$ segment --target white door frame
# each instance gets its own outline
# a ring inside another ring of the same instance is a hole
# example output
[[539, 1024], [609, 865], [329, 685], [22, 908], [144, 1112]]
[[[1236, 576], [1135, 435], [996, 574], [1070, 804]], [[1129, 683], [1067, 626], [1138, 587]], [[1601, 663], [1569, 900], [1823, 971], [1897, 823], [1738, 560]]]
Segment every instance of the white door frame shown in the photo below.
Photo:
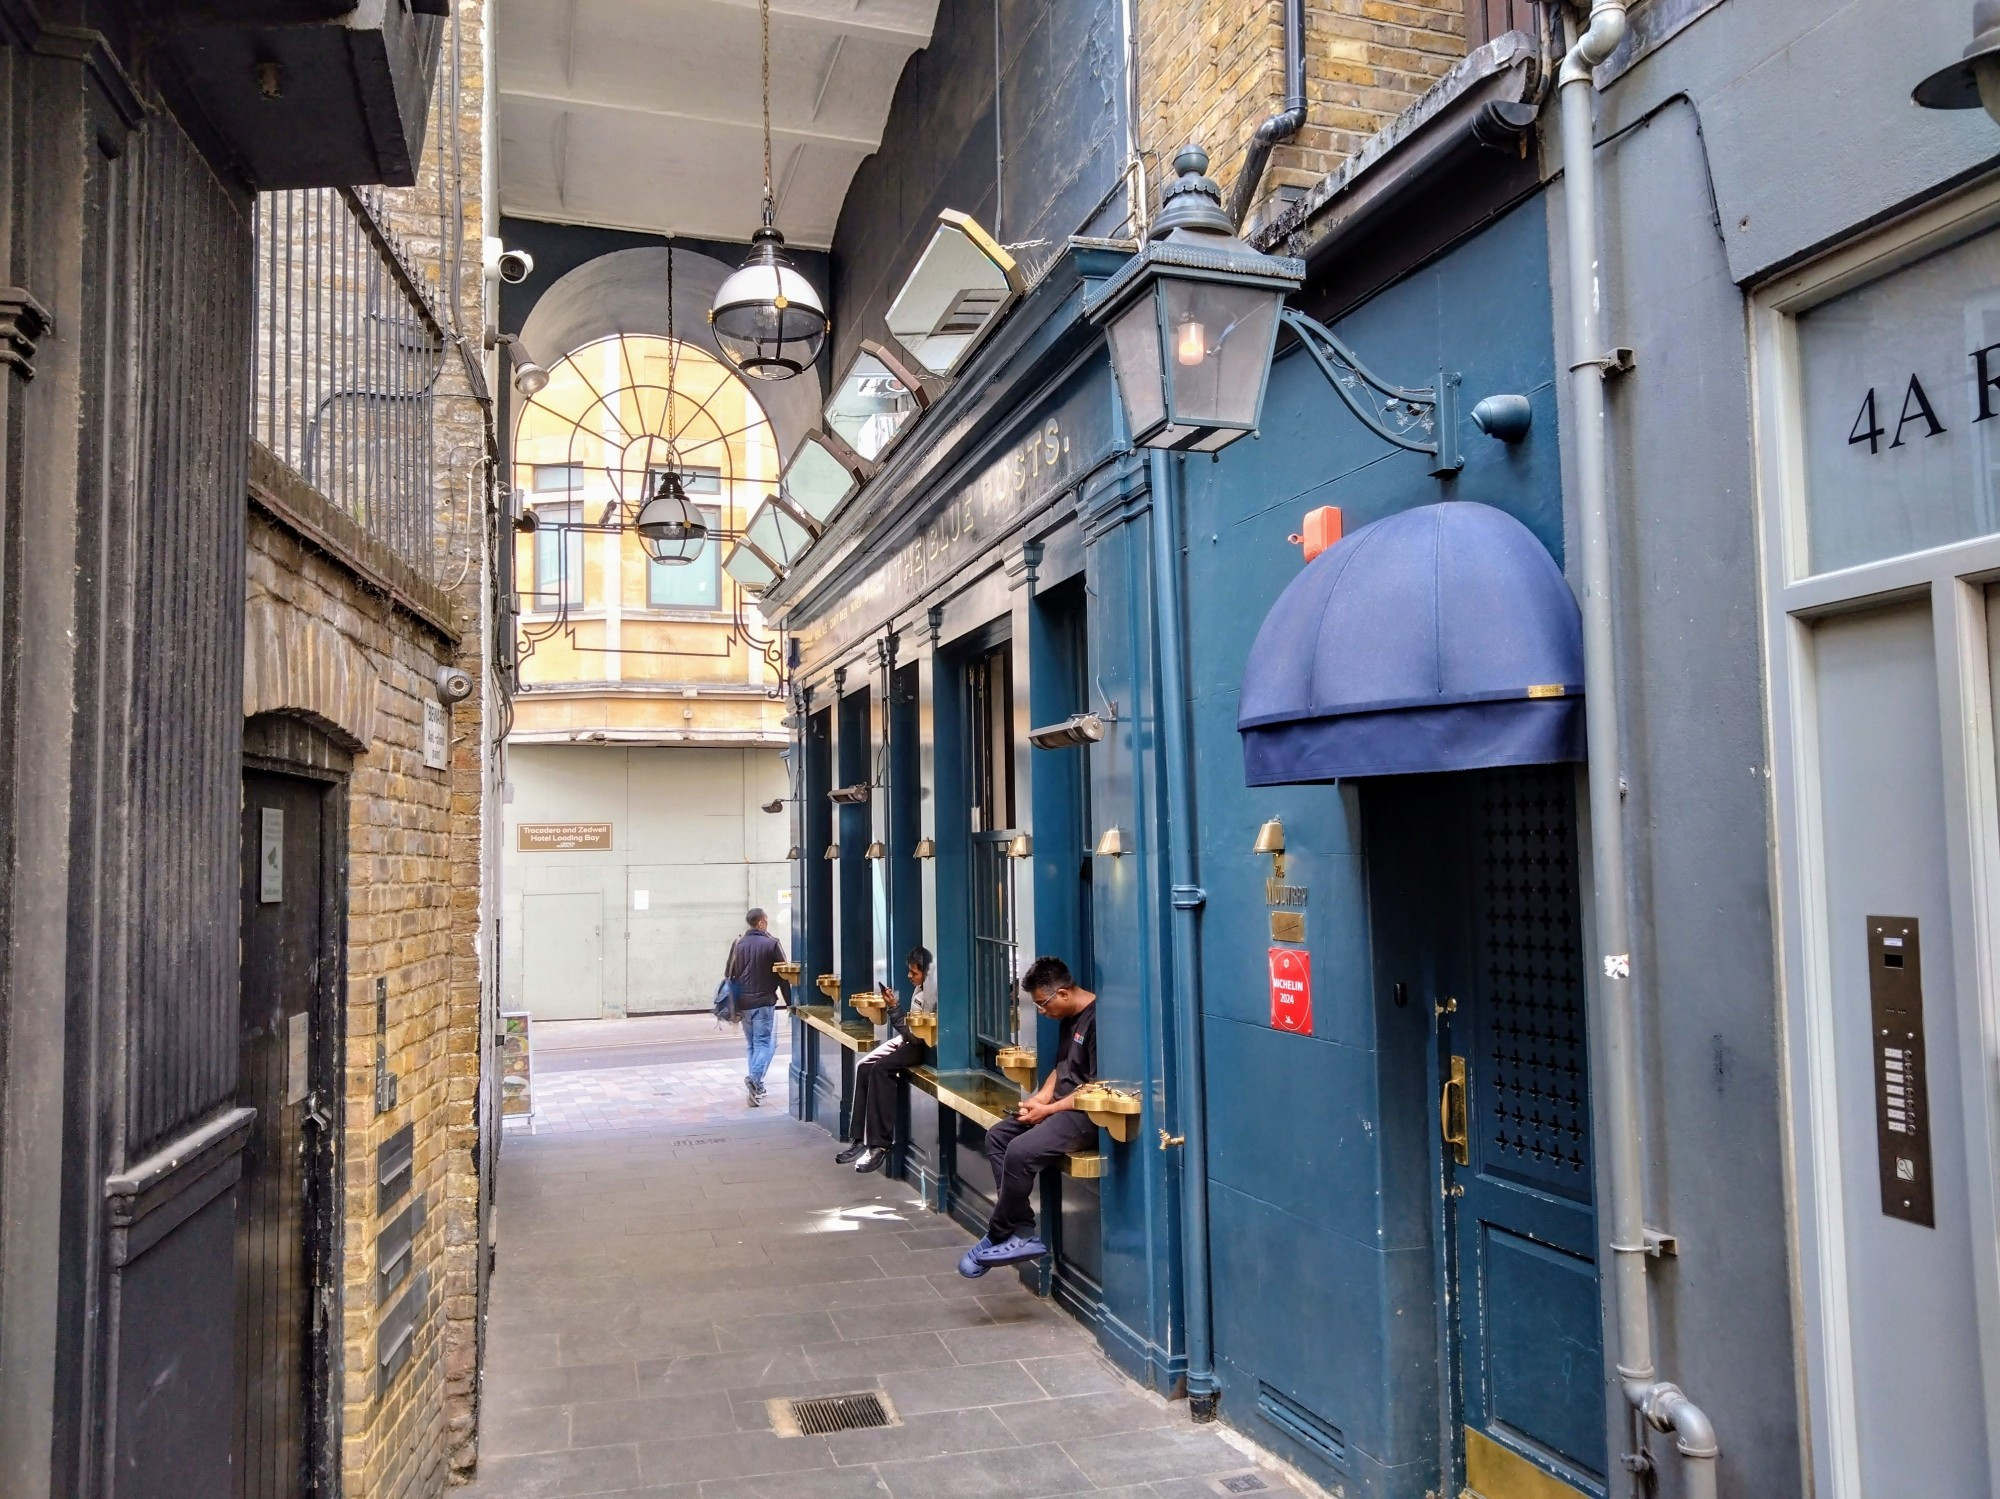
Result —
[[[2000, 181], [1992, 181], [1933, 204], [1764, 287], [1751, 300], [1752, 381], [1756, 431], [1762, 618], [1772, 779], [1774, 880], [1780, 922], [1778, 961], [1795, 1265], [1794, 1296], [1804, 1355], [1802, 1402], [1811, 1491], [1825, 1499], [1875, 1499], [1862, 1490], [1843, 1193], [1839, 1171], [1828, 919], [1824, 898], [1812, 624], [1828, 615], [1904, 599], [1929, 598], [1938, 664], [1949, 871], [1970, 1207], [1981, 1345], [2000, 1350], [2000, 835], [1986, 585], [2000, 579], [2000, 537], [1991, 536], [1814, 576], [1807, 572], [1804, 431], [1796, 318], [1811, 308], [2000, 223]], [[2000, 1357], [1987, 1362], [1984, 1396], [1994, 1493], [2000, 1494]]]

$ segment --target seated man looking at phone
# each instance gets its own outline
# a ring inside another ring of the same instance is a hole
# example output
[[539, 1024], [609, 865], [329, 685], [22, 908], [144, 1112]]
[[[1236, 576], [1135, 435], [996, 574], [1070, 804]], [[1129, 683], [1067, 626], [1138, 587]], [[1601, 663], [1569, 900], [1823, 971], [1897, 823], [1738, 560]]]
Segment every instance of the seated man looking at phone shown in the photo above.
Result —
[[1056, 1064], [1042, 1084], [1020, 1104], [1014, 1116], [1000, 1121], [986, 1133], [986, 1151], [996, 1179], [996, 1199], [985, 1237], [961, 1258], [959, 1272], [970, 1279], [982, 1276], [993, 1267], [1037, 1258], [1049, 1252], [1038, 1236], [1030, 1195], [1040, 1171], [1071, 1153], [1097, 1146], [1097, 1126], [1073, 1106], [1071, 1094], [1096, 1077], [1095, 994], [1079, 986], [1062, 959], [1040, 956], [1020, 981], [1039, 1013], [1062, 1024]]
[[896, 1076], [928, 1062], [931, 1048], [908, 1030], [906, 1014], [934, 1013], [937, 1000], [931, 978], [933, 956], [919, 945], [906, 956], [906, 973], [913, 991], [908, 1013], [894, 1006], [895, 995], [885, 984], [879, 992], [892, 1005], [890, 1038], [858, 1060], [854, 1075], [854, 1093], [849, 1126], [853, 1143], [836, 1155], [836, 1163], [853, 1165], [856, 1172], [867, 1173], [883, 1169], [893, 1146], [897, 1096]]

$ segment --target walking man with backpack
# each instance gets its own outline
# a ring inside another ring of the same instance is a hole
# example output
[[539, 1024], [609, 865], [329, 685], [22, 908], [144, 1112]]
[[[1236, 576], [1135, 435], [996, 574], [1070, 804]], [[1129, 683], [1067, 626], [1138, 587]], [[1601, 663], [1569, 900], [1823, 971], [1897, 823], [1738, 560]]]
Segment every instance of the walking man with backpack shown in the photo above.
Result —
[[748, 1107], [759, 1107], [766, 1092], [764, 1079], [775, 1050], [775, 1008], [781, 991], [787, 1004], [793, 1002], [789, 984], [772, 970], [775, 964], [786, 961], [782, 945], [770, 932], [766, 911], [752, 908], [746, 913], [747, 930], [735, 940], [726, 963], [725, 980], [735, 987], [735, 1011], [743, 1026], [747, 1055], [746, 1091]]

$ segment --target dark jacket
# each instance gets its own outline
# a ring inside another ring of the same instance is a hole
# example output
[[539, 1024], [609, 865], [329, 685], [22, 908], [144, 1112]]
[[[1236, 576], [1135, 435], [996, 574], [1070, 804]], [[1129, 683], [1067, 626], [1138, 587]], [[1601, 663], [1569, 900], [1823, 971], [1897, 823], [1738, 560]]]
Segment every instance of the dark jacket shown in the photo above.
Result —
[[751, 928], [738, 938], [731, 951], [726, 968], [726, 976], [739, 984], [738, 1010], [775, 1005], [781, 990], [787, 1004], [791, 1003], [790, 985], [773, 973], [773, 964], [784, 961], [784, 951], [778, 939], [769, 932]]

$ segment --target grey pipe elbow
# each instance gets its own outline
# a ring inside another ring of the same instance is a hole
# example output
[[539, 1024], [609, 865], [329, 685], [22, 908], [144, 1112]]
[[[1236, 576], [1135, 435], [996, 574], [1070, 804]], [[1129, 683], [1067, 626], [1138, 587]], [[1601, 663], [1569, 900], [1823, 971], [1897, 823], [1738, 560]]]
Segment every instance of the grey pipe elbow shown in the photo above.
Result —
[[1587, 25], [1565, 58], [1560, 75], [1560, 83], [1566, 86], [1573, 83], [1591, 81], [1595, 68], [1609, 58], [1623, 40], [1626, 33], [1628, 0], [1593, 0]]

